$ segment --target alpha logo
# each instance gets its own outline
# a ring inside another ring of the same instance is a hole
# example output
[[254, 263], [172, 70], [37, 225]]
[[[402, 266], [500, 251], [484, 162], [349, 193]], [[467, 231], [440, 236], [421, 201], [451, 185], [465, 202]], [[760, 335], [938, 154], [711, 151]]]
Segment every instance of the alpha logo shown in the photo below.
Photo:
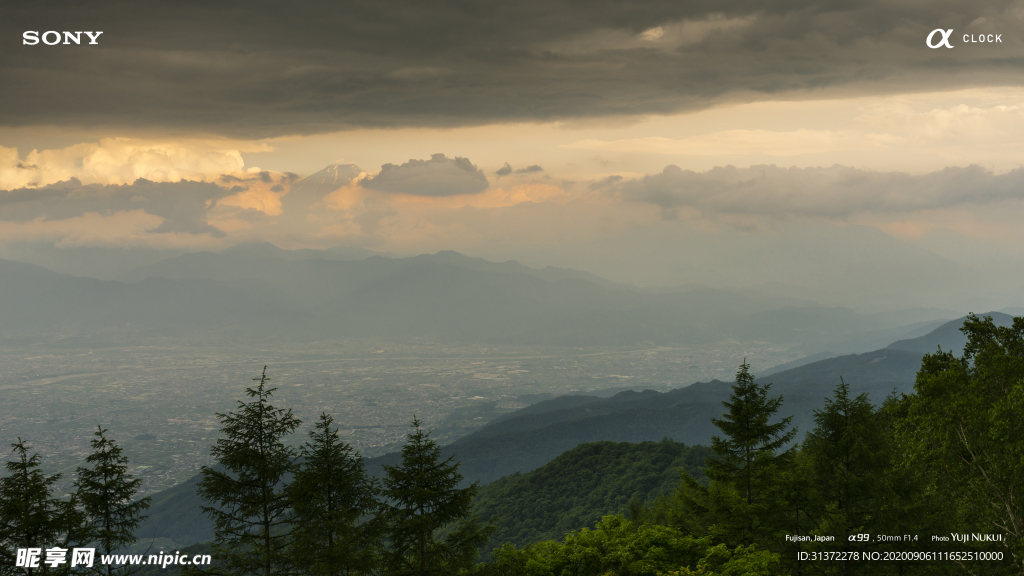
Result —
[[23, 45], [37, 45], [41, 42], [46, 45], [51, 46], [59, 44], [67, 45], [72, 44], [82, 45], [82, 34], [84, 34], [89, 38], [87, 44], [92, 45], [98, 44], [98, 38], [104, 32], [100, 31], [77, 31], [73, 32], [65, 31], [61, 32], [57, 31], [46, 31], [41, 33], [38, 31], [25, 31], [23, 34]]
[[[948, 41], [954, 30], [952, 29], [947, 30], [939, 29], [934, 29], [928, 36], [926, 40], [926, 45], [933, 50], [944, 46], [951, 49], [954, 47]], [[933, 44], [933, 40], [937, 34], [941, 36], [941, 40]]]

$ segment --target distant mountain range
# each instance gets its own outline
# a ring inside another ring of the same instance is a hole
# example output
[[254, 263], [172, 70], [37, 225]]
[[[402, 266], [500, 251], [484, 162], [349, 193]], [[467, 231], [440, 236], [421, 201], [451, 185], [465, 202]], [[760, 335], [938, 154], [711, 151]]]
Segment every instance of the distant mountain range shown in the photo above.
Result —
[[233, 326], [243, 328], [257, 326], [288, 327], [300, 320], [300, 313], [274, 304], [271, 296], [256, 289], [233, 289], [208, 279], [200, 278], [177, 280], [154, 277], [135, 283], [108, 281], [58, 274], [33, 265], [0, 260], [0, 334], [8, 337], [41, 334], [103, 334], [113, 329], [146, 330], [166, 335], [184, 334]]
[[0, 333], [6, 335], [58, 333], [87, 335], [116, 329], [170, 336], [185, 330], [195, 333], [213, 332], [226, 341], [231, 337], [300, 340], [361, 336], [401, 339], [420, 337], [452, 342], [576, 346], [592, 345], [705, 344], [722, 340], [770, 342], [774, 344], [843, 351], [872, 349], [897, 339], [924, 322], [953, 315], [943, 310], [921, 309], [866, 316], [845, 308], [822, 308], [810, 302], [783, 297], [761, 298], [724, 290], [704, 289], [654, 293], [617, 285], [590, 273], [560, 268], [531, 268], [513, 261], [494, 262], [450, 252], [401, 258], [370, 256], [363, 249], [283, 250], [270, 244], [241, 245], [220, 253], [190, 253], [134, 268], [115, 282], [63, 275], [27, 264], [0, 260]]
[[[713, 381], [664, 392], [648, 390], [641, 392], [625, 391], [608, 398], [582, 395], [559, 397], [542, 401], [496, 419], [474, 432], [443, 447], [442, 455], [456, 458], [467, 483], [477, 481], [486, 484], [514, 474], [524, 474], [541, 467], [581, 444], [596, 442], [645, 442], [668, 438], [689, 446], [706, 445], [718, 431], [709, 420], [722, 414], [732, 383]], [[874, 403], [879, 404], [890, 393], [911, 393], [923, 352], [885, 347], [872, 352], [828, 358], [770, 375], [771, 393], [785, 397], [779, 416], [791, 416], [801, 436], [813, 428], [813, 414], [831, 394], [842, 376], [854, 395], [866, 392]], [[209, 522], [195, 513], [200, 503], [194, 494], [197, 477], [184, 484], [154, 495], [154, 506], [139, 533], [145, 537], [169, 537], [182, 546], [213, 537]], [[957, 343], [956, 334], [964, 318], [945, 323], [913, 342], [931, 351], [942, 345], [944, 349]], [[383, 474], [383, 465], [395, 465], [401, 460], [398, 452], [366, 460], [368, 470], [375, 475]], [[1002, 326], [1011, 318], [1004, 314], [987, 313]]]

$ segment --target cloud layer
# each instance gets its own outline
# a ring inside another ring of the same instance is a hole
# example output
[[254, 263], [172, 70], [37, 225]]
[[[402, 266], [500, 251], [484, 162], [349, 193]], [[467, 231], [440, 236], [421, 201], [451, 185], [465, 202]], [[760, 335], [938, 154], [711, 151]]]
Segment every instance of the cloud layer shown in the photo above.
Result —
[[766, 231], [794, 218], [871, 225], [901, 237], [920, 237], [938, 226], [977, 236], [1013, 236], [1020, 226], [1010, 215], [1019, 214], [1024, 203], [1024, 168], [1000, 174], [976, 165], [917, 174], [868, 170], [841, 166], [804, 168], [757, 165], [744, 168], [725, 166], [702, 172], [667, 166], [660, 172], [639, 176], [613, 174], [592, 180], [570, 181], [532, 177], [527, 168], [523, 179], [509, 176], [490, 187], [482, 172], [467, 159], [436, 154], [431, 159], [384, 165], [377, 175], [366, 174], [353, 165], [334, 165], [300, 182], [295, 175], [254, 170], [219, 177], [215, 182], [157, 182], [141, 179], [126, 185], [84, 184], [74, 179], [40, 187], [0, 191], [0, 242], [43, 238], [67, 244], [78, 242], [123, 245], [153, 245], [160, 236], [167, 245], [228, 245], [238, 242], [269, 241], [294, 247], [324, 247], [341, 243], [376, 247], [398, 252], [437, 249], [464, 250], [473, 245], [573, 243], [582, 238], [614, 237], [636, 227], [665, 226], [712, 230], [738, 228], [746, 232]]
[[216, 201], [241, 190], [229, 190], [210, 183], [186, 181], [159, 183], [141, 179], [130, 185], [85, 185], [75, 179], [35, 189], [19, 189], [11, 191], [0, 191], [0, 223], [66, 221], [90, 215], [106, 215], [137, 211], [162, 218], [158, 226], [148, 231], [155, 233], [211, 234], [216, 237], [223, 237], [225, 233], [207, 223], [205, 214]]
[[400, 165], [388, 163], [383, 165], [380, 172], [375, 176], [362, 180], [361, 184], [364, 188], [386, 192], [435, 197], [478, 193], [487, 189], [488, 182], [484, 174], [465, 157], [448, 158], [443, 154], [433, 154], [430, 160], [420, 160], [412, 159]]
[[652, 204], [661, 208], [665, 217], [674, 218], [684, 206], [713, 214], [741, 214], [780, 217], [805, 216], [844, 219], [862, 213], [889, 214], [942, 209], [968, 205], [981, 205], [1010, 200], [1024, 200], [1024, 168], [999, 175], [976, 165], [961, 168], [953, 167], [921, 175], [898, 172], [875, 172], [836, 165], [828, 168], [781, 168], [773, 165], [744, 168], [722, 167], [705, 172], [693, 172], [670, 164], [660, 173], [622, 182], [612, 179], [594, 184], [627, 200]]
[[[419, 0], [281, 3], [220, 2], [179, 6], [151, 0], [94, 4], [66, 1], [15, 4], [6, 10], [0, 33], [11, 45], [0, 53], [0, 126], [56, 125], [157, 127], [250, 137], [333, 132], [351, 126], [444, 126], [669, 113], [702, 108], [725, 101], [951, 89], [968, 86], [1020, 84], [1024, 50], [1019, 3], [1011, 0], [915, 2], [908, 1], [823, 4], [806, 0], [699, 2], [667, 0], [591, 3], [557, 0], [475, 4]], [[105, 31], [98, 46], [17, 46], [23, 30], [77, 30], [87, 27]], [[930, 30], [953, 27], [955, 49], [929, 50], [924, 44]], [[966, 44], [959, 40], [963, 34], [1001, 33], [1000, 44]]]

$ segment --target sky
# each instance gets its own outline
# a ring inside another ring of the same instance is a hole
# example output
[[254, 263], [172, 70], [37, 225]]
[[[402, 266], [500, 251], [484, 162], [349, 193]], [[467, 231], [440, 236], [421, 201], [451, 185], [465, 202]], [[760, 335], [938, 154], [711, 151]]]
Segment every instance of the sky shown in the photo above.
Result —
[[[674, 0], [471, 2], [136, 2], [32, 2], [5, 8], [0, 34], [0, 257], [20, 246], [165, 250], [218, 250], [240, 243], [268, 241], [285, 248], [361, 247], [400, 255], [452, 250], [479, 256], [590, 270], [623, 283], [656, 287], [696, 285], [755, 287], [799, 293], [823, 302], [865, 307], [1019, 305], [1024, 301], [1024, 2], [780, 1], [679, 2]], [[302, 179], [335, 163], [345, 166], [335, 186], [299, 188]]]

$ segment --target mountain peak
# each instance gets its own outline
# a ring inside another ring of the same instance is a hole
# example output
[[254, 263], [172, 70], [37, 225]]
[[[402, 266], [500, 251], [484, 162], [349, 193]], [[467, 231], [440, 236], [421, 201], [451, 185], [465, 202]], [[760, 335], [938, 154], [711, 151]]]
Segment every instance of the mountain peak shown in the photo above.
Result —
[[353, 164], [342, 164], [336, 163], [327, 166], [319, 171], [304, 178], [293, 185], [288, 193], [281, 198], [286, 214], [295, 209], [305, 211], [328, 194], [346, 185], [361, 173], [361, 169]]

